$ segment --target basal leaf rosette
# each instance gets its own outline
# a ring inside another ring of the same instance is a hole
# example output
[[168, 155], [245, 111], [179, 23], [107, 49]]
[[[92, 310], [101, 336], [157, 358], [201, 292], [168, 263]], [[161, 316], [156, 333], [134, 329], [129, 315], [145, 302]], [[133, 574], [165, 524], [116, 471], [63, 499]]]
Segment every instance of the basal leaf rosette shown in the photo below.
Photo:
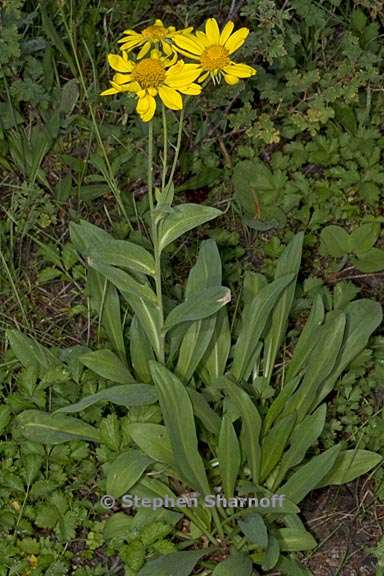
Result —
[[230, 56], [243, 45], [249, 33], [249, 29], [244, 27], [233, 32], [234, 22], [228, 21], [221, 32], [216, 19], [211, 18], [206, 21], [205, 28], [205, 32], [199, 31], [195, 33], [188, 32], [182, 32], [174, 36], [174, 42], [179, 52], [193, 60], [197, 60], [201, 75], [198, 82], [202, 82], [209, 77], [215, 82], [219, 81], [223, 77], [226, 82], [230, 85], [234, 85], [238, 83], [240, 79], [248, 78], [256, 74], [256, 70], [247, 64], [233, 62]]
[[173, 110], [181, 110], [183, 106], [183, 100], [181, 94], [190, 95], [198, 95], [201, 91], [201, 86], [195, 82], [201, 72], [200, 68], [197, 64], [189, 63], [179, 60], [175, 63], [161, 55], [158, 50], [152, 50], [150, 56], [137, 61], [130, 60], [127, 53], [123, 51], [122, 56], [114, 54], [109, 54], [108, 61], [112, 69], [116, 71], [111, 82], [111, 87], [100, 94], [104, 96], [125, 92], [135, 93], [138, 99], [136, 110], [143, 122], [149, 122], [153, 117], [156, 110], [156, 99], [158, 95], [166, 107]]
[[160, 19], [156, 19], [153, 24], [145, 28], [140, 32], [130, 29], [123, 31], [124, 37], [117, 41], [122, 44], [121, 49], [128, 52], [137, 48], [141, 48], [136, 58], [140, 59], [147, 55], [152, 48], [161, 49], [167, 57], [168, 56], [176, 55], [175, 49], [172, 42], [176, 34], [192, 32], [193, 28], [192, 27], [182, 30], [178, 30], [173, 26], [166, 27]]

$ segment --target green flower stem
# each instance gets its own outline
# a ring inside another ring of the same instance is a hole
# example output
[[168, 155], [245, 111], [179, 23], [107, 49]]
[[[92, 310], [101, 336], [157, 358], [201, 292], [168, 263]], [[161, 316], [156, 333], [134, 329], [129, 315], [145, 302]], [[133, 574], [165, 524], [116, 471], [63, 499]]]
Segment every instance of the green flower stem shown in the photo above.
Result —
[[[173, 180], [174, 175], [176, 168], [180, 152], [182, 135], [184, 122], [184, 108], [183, 108], [180, 113], [179, 125], [175, 153], [171, 170], [167, 186], [169, 186]], [[185, 101], [184, 106], [185, 108], [186, 102], [186, 101]]]
[[221, 522], [220, 517], [216, 508], [213, 508], [212, 511], [212, 515], [214, 522], [215, 526], [217, 530], [218, 535], [221, 540], [224, 539], [225, 536], [223, 528]]
[[148, 196], [150, 208], [151, 226], [151, 234], [154, 251], [155, 265], [155, 281], [158, 306], [160, 314], [160, 340], [159, 361], [163, 363], [165, 359], [164, 348], [164, 337], [163, 333], [164, 315], [162, 293], [161, 259], [159, 247], [156, 218], [153, 195], [153, 124], [151, 120], [148, 126], [148, 161], [147, 176]]
[[165, 188], [166, 184], [166, 180], [168, 156], [168, 130], [167, 123], [166, 110], [164, 105], [162, 105], [162, 110], [163, 132], [163, 143], [162, 176], [162, 183], [161, 192], [164, 193]]

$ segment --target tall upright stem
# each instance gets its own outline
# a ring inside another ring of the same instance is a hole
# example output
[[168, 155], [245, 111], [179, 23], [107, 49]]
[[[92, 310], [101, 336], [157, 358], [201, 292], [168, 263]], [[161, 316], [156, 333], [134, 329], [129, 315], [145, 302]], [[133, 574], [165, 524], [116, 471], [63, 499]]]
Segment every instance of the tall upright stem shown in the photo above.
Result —
[[174, 175], [176, 168], [179, 156], [181, 145], [182, 134], [184, 121], [184, 108], [183, 108], [180, 113], [179, 125], [175, 153], [174, 157], [170, 174], [167, 185], [169, 186], [173, 180]]
[[166, 183], [166, 177], [168, 166], [167, 167], [168, 157], [168, 133], [167, 120], [165, 107], [166, 106], [162, 105], [162, 110], [163, 132], [163, 148], [162, 171], [162, 183], [161, 192], [163, 193], [165, 189]]
[[160, 338], [159, 361], [163, 363], [165, 359], [164, 348], [164, 337], [163, 333], [164, 315], [162, 293], [161, 268], [161, 258], [158, 238], [156, 217], [154, 209], [153, 190], [153, 124], [151, 120], [148, 127], [148, 161], [147, 176], [148, 196], [150, 208], [151, 228], [151, 234], [154, 251], [155, 265], [155, 281], [157, 301], [160, 317]]

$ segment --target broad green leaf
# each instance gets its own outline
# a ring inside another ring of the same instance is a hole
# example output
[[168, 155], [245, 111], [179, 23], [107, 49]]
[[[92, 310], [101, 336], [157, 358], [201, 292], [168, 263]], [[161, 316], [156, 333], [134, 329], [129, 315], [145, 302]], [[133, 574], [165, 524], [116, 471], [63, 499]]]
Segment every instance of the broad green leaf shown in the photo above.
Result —
[[239, 474], [241, 461], [240, 445], [230, 417], [226, 414], [222, 417], [222, 421], [219, 438], [217, 456], [218, 454], [219, 467], [224, 494], [229, 499], [233, 497], [237, 480]]
[[153, 304], [142, 298], [138, 298], [128, 295], [127, 300], [135, 313], [142, 329], [147, 337], [158, 359], [160, 355], [161, 343], [161, 318], [158, 306]]
[[6, 335], [12, 350], [16, 357], [25, 368], [33, 367], [42, 371], [55, 364], [59, 363], [50, 352], [37, 342], [26, 336], [16, 329], [8, 329]]
[[[354, 230], [350, 235], [350, 241], [351, 251], [358, 255], [358, 256], [362, 255], [368, 251], [373, 247], [377, 240], [380, 232], [380, 224], [373, 222], [369, 223], [364, 223]], [[384, 257], [384, 251], [383, 254]], [[384, 261], [383, 264], [384, 267]]]
[[341, 257], [349, 253], [351, 249], [350, 242], [350, 236], [344, 229], [339, 226], [333, 225], [324, 227], [321, 233], [321, 249], [325, 254], [336, 258]]
[[317, 546], [317, 543], [313, 536], [306, 530], [299, 530], [292, 528], [279, 528], [276, 533], [279, 544], [282, 551], [289, 552], [293, 552], [306, 551], [311, 550]]
[[153, 304], [157, 304], [157, 296], [147, 283], [141, 283], [136, 280], [128, 273], [120, 269], [105, 263], [97, 259], [88, 257], [88, 265], [101, 274], [121, 291], [125, 295], [143, 299]]
[[153, 348], [136, 315], [135, 315], [132, 320], [130, 328], [130, 360], [135, 374], [140, 382], [151, 383], [151, 378], [149, 363], [150, 361], [155, 359]]
[[198, 445], [192, 405], [187, 391], [178, 378], [158, 362], [151, 362], [151, 373], [159, 394], [161, 408], [165, 424], [167, 428], [173, 450], [174, 460], [180, 477], [185, 479], [189, 486], [199, 491], [203, 494], [211, 494], [203, 462], [198, 450]]
[[111, 464], [105, 465], [106, 473], [106, 490], [108, 494], [116, 498], [118, 498], [127, 493], [130, 489], [141, 477], [150, 464], [154, 461], [137, 450], [132, 449], [124, 453], [119, 455]]
[[111, 238], [101, 244], [91, 248], [89, 252], [89, 257], [109, 265], [128, 269], [134, 272], [143, 273], [149, 275], [154, 276], [155, 272], [155, 264], [153, 256], [143, 247], [131, 242], [123, 240], [116, 240]]
[[58, 413], [72, 413], [81, 411], [99, 402], [111, 402], [117, 405], [128, 407], [149, 405], [155, 403], [158, 399], [156, 391], [153, 385], [143, 384], [128, 384], [109, 387], [94, 394], [87, 396], [75, 403], [62, 407], [55, 412]]
[[277, 355], [281, 344], [286, 332], [290, 310], [292, 306], [295, 294], [297, 276], [299, 271], [301, 260], [303, 240], [304, 236], [302, 232], [298, 232], [290, 242], [278, 260], [275, 273], [275, 279], [281, 278], [288, 274], [294, 274], [292, 282], [284, 289], [272, 313], [271, 325], [264, 343], [264, 361], [263, 366], [264, 376], [269, 384], [271, 379]]
[[319, 390], [322, 384], [331, 373], [337, 362], [344, 337], [346, 322], [345, 314], [341, 312], [334, 312], [320, 329], [318, 344], [309, 356], [305, 374], [302, 382], [298, 390], [289, 403], [287, 409], [291, 412], [296, 410], [300, 420], [304, 417], [318, 397]]
[[222, 308], [216, 316], [215, 330], [209, 345], [200, 365], [202, 380], [208, 385], [218, 378], [224, 375], [231, 346], [231, 334], [228, 316], [227, 308]]
[[261, 451], [259, 441], [261, 426], [261, 419], [258, 410], [248, 394], [238, 386], [228, 382], [227, 389], [231, 400], [240, 414], [242, 425], [242, 438], [244, 446], [244, 451], [247, 458], [253, 480], [255, 484], [259, 483], [260, 468], [261, 460]]
[[384, 250], [380, 248], [372, 248], [363, 254], [356, 258], [351, 259], [351, 263], [361, 272], [366, 273], [371, 273], [380, 272], [384, 270]]
[[220, 210], [198, 204], [184, 204], [174, 207], [171, 213], [161, 220], [159, 227], [159, 249], [161, 251], [175, 240], [185, 233], [217, 217], [222, 214]]
[[345, 309], [346, 319], [347, 321], [343, 346], [335, 368], [321, 388], [317, 401], [318, 404], [326, 397], [333, 388], [337, 380], [344, 370], [355, 357], [367, 346], [369, 339], [372, 334], [381, 323], [383, 317], [381, 304], [367, 299], [359, 299], [349, 304]]
[[99, 317], [101, 325], [103, 326], [112, 346], [122, 362], [126, 365], [126, 357], [125, 344], [123, 335], [120, 302], [120, 297], [115, 287], [100, 274], [94, 270], [89, 268], [87, 278], [87, 285], [90, 295], [90, 299], [91, 305]]
[[238, 521], [239, 526], [249, 543], [257, 545], [258, 548], [266, 549], [268, 545], [268, 533], [267, 528], [262, 516], [255, 512], [248, 515], [242, 519]]
[[285, 376], [287, 383], [301, 371], [314, 347], [316, 345], [319, 333], [319, 329], [324, 320], [324, 305], [321, 296], [317, 296], [312, 307], [311, 312], [296, 345]]
[[219, 435], [220, 425], [220, 418], [216, 412], [211, 408], [202, 392], [201, 393], [192, 388], [187, 388], [187, 390], [191, 400], [195, 416], [201, 421], [206, 429], [210, 432], [215, 435]]
[[[281, 460], [278, 470], [278, 473], [274, 485], [279, 486], [286, 476], [288, 470], [301, 463], [310, 447], [314, 444], [321, 434], [324, 428], [326, 417], [326, 405], [323, 404], [312, 414], [305, 417], [295, 428], [289, 441], [290, 447]], [[271, 432], [272, 435], [274, 429]]]
[[362, 475], [365, 474], [382, 462], [383, 458], [380, 454], [366, 450], [360, 449], [356, 449], [354, 450], [347, 450], [340, 453], [333, 467], [321, 481], [318, 487], [322, 487], [330, 485], [340, 485], [351, 482]]
[[262, 457], [262, 464], [261, 469], [260, 482], [263, 482], [273, 470], [280, 460], [284, 450], [290, 438], [290, 436], [296, 421], [296, 414], [290, 414], [280, 419], [264, 438], [261, 445]]
[[152, 560], [148, 561], [138, 574], [138, 576], [190, 576], [199, 560], [209, 553], [208, 549], [201, 551], [185, 551], [177, 552]]
[[231, 373], [238, 382], [248, 377], [252, 369], [251, 361], [257, 349], [258, 345], [260, 339], [273, 308], [282, 292], [294, 278], [294, 274], [290, 274], [278, 279], [264, 287], [248, 305], [244, 309], [242, 316], [242, 324], [240, 334], [235, 346], [233, 363]]
[[123, 384], [134, 383], [135, 381], [131, 373], [116, 355], [112, 351], [104, 349], [106, 350], [99, 350], [90, 352], [83, 355], [80, 358], [81, 363], [101, 377], [116, 383]]
[[167, 464], [174, 468], [174, 461], [172, 448], [166, 427], [161, 425], [149, 423], [132, 423], [127, 426], [126, 429], [132, 439], [144, 453], [154, 460]]
[[188, 278], [186, 288], [186, 299], [200, 292], [203, 286], [205, 288], [215, 286], [220, 286], [222, 281], [222, 268], [220, 256], [216, 243], [212, 240], [206, 240], [201, 243], [198, 256], [195, 264], [191, 269]]
[[194, 295], [187, 299], [181, 304], [172, 309], [165, 321], [165, 329], [168, 330], [183, 322], [199, 320], [209, 317], [217, 312], [231, 300], [231, 293], [229, 289], [224, 287], [211, 287], [202, 290], [198, 295]]
[[220, 563], [213, 571], [212, 576], [252, 576], [253, 570], [252, 562], [247, 554], [241, 553], [237, 553], [232, 555], [227, 559]]
[[341, 445], [336, 445], [323, 453], [314, 457], [307, 463], [299, 468], [296, 472], [292, 474], [288, 480], [283, 486], [279, 487], [279, 493], [286, 495], [291, 500], [297, 504], [303, 500], [307, 494], [317, 487], [321, 481], [333, 467], [340, 451]]
[[98, 430], [76, 418], [48, 413], [37, 410], [26, 410], [17, 416], [17, 420], [23, 434], [29, 441], [47, 444], [57, 444], [68, 441], [75, 440], [86, 440], [98, 442], [100, 438]]

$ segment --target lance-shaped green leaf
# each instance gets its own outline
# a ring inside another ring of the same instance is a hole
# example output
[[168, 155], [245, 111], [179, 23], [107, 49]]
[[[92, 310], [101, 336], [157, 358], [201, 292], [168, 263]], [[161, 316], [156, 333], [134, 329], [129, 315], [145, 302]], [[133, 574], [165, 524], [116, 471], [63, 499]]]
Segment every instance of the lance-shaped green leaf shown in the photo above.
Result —
[[156, 362], [151, 362], [151, 373], [159, 394], [161, 408], [165, 424], [167, 428], [173, 450], [174, 460], [181, 478], [184, 478], [188, 485], [204, 494], [209, 494], [210, 490], [203, 462], [198, 450], [198, 445], [192, 404], [187, 391], [177, 377], [162, 365]]
[[90, 248], [89, 253], [89, 257], [110, 265], [128, 269], [134, 272], [143, 273], [149, 275], [154, 276], [155, 272], [155, 264], [153, 256], [143, 247], [131, 242], [123, 240], [117, 240], [112, 238], [99, 245]]
[[138, 298], [125, 294], [123, 294], [136, 315], [141, 327], [148, 339], [158, 359], [159, 358], [161, 346], [160, 344], [161, 340], [161, 317], [159, 307], [140, 297]]
[[[287, 472], [292, 468], [299, 464], [304, 458], [310, 447], [313, 446], [321, 434], [324, 428], [326, 417], [326, 405], [323, 404], [312, 414], [305, 417], [302, 421], [298, 423], [293, 432], [291, 437], [289, 450], [285, 453], [280, 463], [275, 481], [275, 486], [279, 486], [286, 476]], [[274, 429], [270, 430], [272, 434]]]
[[263, 482], [273, 470], [280, 460], [291, 434], [296, 421], [296, 414], [290, 414], [280, 419], [264, 438], [261, 445], [262, 453], [262, 465], [260, 478], [260, 482]]
[[236, 380], [240, 381], [247, 378], [252, 370], [252, 366], [251, 362], [258, 347], [259, 341], [272, 311], [283, 290], [287, 287], [294, 278], [294, 274], [290, 274], [276, 280], [270, 284], [261, 289], [254, 299], [245, 307], [242, 316], [242, 324], [240, 334], [236, 343], [232, 368], [231, 372]]
[[116, 383], [124, 384], [136, 382], [128, 369], [112, 351], [104, 349], [106, 350], [100, 350], [94, 351], [84, 354], [79, 358], [82, 364], [101, 377]]
[[279, 569], [284, 576], [314, 576], [312, 572], [300, 564], [294, 559], [281, 556], [276, 568]]
[[292, 474], [288, 480], [283, 486], [279, 487], [279, 493], [283, 494], [292, 501], [297, 504], [303, 500], [307, 494], [315, 488], [333, 467], [340, 452], [341, 446], [336, 445], [319, 455], [314, 457], [310, 461], [299, 468], [296, 472]]
[[284, 289], [272, 313], [271, 325], [264, 343], [264, 375], [269, 385], [278, 352], [287, 328], [289, 315], [293, 302], [295, 293], [297, 276], [299, 271], [301, 259], [304, 234], [301, 232], [294, 236], [280, 257], [277, 264], [275, 274], [275, 280], [290, 274], [294, 275], [292, 282]]
[[101, 325], [103, 326], [110, 342], [122, 362], [126, 364], [126, 357], [125, 344], [123, 335], [120, 302], [120, 297], [115, 287], [105, 278], [95, 270], [89, 269], [87, 277], [87, 285], [90, 295], [91, 306], [99, 316]]
[[221, 211], [214, 208], [197, 204], [183, 204], [173, 208], [171, 213], [161, 220], [159, 227], [159, 249], [161, 251], [175, 240], [185, 233], [221, 215]]
[[150, 464], [154, 462], [151, 459], [137, 450], [132, 449], [121, 454], [110, 464], [104, 466], [107, 475], [106, 482], [106, 489], [108, 494], [116, 498], [118, 498], [125, 494], [141, 477]]
[[197, 391], [192, 388], [187, 388], [188, 393], [192, 402], [193, 410], [195, 415], [203, 424], [206, 429], [210, 432], [215, 435], [219, 435], [220, 425], [220, 418], [216, 412], [211, 408], [208, 402], [203, 394]]
[[237, 409], [240, 415], [242, 424], [242, 438], [244, 446], [244, 450], [251, 472], [252, 478], [255, 484], [259, 483], [260, 468], [261, 462], [261, 450], [259, 441], [261, 428], [261, 419], [258, 410], [248, 394], [240, 387], [227, 381], [226, 388], [231, 400]]
[[190, 576], [199, 560], [211, 552], [207, 549], [202, 551], [182, 551], [169, 554], [147, 562], [137, 575], [139, 576]]
[[62, 407], [55, 412], [60, 413], [73, 413], [81, 411], [99, 402], [110, 402], [117, 405], [127, 407], [151, 405], [155, 403], [158, 398], [156, 390], [153, 385], [145, 384], [129, 384], [125, 385], [113, 386], [100, 391], [94, 394], [87, 396], [75, 403]]
[[199, 371], [201, 371], [201, 377], [208, 386], [218, 378], [224, 375], [231, 346], [231, 334], [227, 309], [223, 308], [217, 314], [214, 334], [199, 367]]
[[317, 546], [317, 543], [313, 536], [307, 531], [293, 528], [279, 528], [276, 533], [279, 544], [282, 551], [289, 552], [295, 552], [311, 550]]
[[223, 417], [220, 431], [218, 447], [218, 454], [219, 468], [222, 481], [222, 484], [225, 496], [229, 499], [233, 497], [237, 479], [240, 469], [241, 460], [240, 445], [230, 417], [226, 413]]
[[140, 382], [149, 383], [151, 382], [151, 377], [149, 365], [150, 361], [155, 359], [154, 352], [149, 340], [140, 323], [136, 315], [135, 315], [132, 320], [130, 328], [130, 360], [134, 371], [137, 377]]
[[172, 448], [166, 427], [161, 425], [149, 423], [131, 423], [126, 428], [126, 430], [132, 439], [144, 453], [154, 460], [169, 465], [174, 468], [174, 460]]
[[84, 220], [82, 220], [78, 223], [71, 222], [69, 227], [70, 231], [70, 238], [76, 249], [83, 257], [87, 257], [91, 248], [102, 244], [109, 241], [113, 237], [101, 228]]
[[16, 357], [25, 368], [33, 367], [43, 371], [47, 369], [51, 366], [60, 362], [45, 348], [41, 344], [26, 336], [16, 329], [8, 329], [6, 335], [12, 350]]
[[203, 290], [197, 295], [193, 295], [181, 304], [176, 306], [169, 314], [165, 322], [165, 329], [168, 330], [183, 322], [199, 320], [206, 318], [214, 314], [229, 302], [231, 298], [231, 293], [229, 289], [224, 287], [211, 287]]
[[333, 388], [338, 378], [352, 360], [367, 346], [369, 338], [376, 329], [381, 324], [383, 316], [382, 312], [382, 308], [379, 303], [366, 299], [361, 299], [353, 302], [348, 305], [345, 310], [346, 318], [346, 326], [344, 342], [341, 353], [334, 370], [319, 392], [317, 403], [321, 402], [329, 393]]
[[343, 341], [345, 331], [346, 319], [345, 314], [341, 312], [333, 312], [320, 331], [318, 344], [309, 357], [304, 378], [301, 385], [292, 399], [288, 402], [287, 409], [290, 412], [297, 411], [299, 418], [303, 419], [317, 398], [320, 387], [324, 381], [331, 373], [337, 361]]
[[220, 563], [215, 569], [212, 574], [212, 576], [251, 576], [253, 573], [253, 565], [251, 560], [247, 554], [243, 553], [236, 553], [231, 555], [229, 558]]
[[351, 482], [360, 476], [365, 474], [378, 465], [383, 461], [383, 457], [379, 454], [371, 451], [359, 449], [347, 450], [341, 452], [336, 460], [335, 464], [325, 477], [321, 481], [317, 487], [322, 487], [330, 485], [339, 485]]
[[153, 304], [157, 303], [157, 296], [147, 283], [141, 283], [136, 280], [128, 273], [120, 269], [105, 263], [95, 258], [88, 257], [88, 265], [106, 278], [122, 292], [127, 295], [144, 299]]
[[297, 376], [303, 368], [310, 354], [318, 341], [319, 333], [319, 329], [324, 320], [324, 305], [321, 296], [317, 296], [312, 307], [311, 312], [296, 345], [291, 359], [289, 363], [285, 378], [288, 382]]
[[76, 440], [86, 440], [98, 442], [100, 438], [98, 430], [76, 418], [66, 416], [49, 414], [38, 410], [26, 410], [17, 416], [17, 421], [23, 434], [29, 441], [47, 444], [59, 444], [67, 441]]
[[[265, 436], [272, 426], [272, 425], [283, 411], [288, 401], [293, 395], [295, 391], [298, 387], [302, 379], [302, 375], [299, 375], [294, 378], [286, 383], [278, 395], [273, 401], [264, 419], [263, 424], [263, 431]], [[282, 415], [284, 418], [284, 413]]]
[[258, 512], [253, 512], [248, 514], [242, 519], [238, 521], [239, 526], [247, 539], [249, 543], [257, 545], [258, 548], [266, 549], [268, 545], [268, 531], [265, 523], [263, 517]]

